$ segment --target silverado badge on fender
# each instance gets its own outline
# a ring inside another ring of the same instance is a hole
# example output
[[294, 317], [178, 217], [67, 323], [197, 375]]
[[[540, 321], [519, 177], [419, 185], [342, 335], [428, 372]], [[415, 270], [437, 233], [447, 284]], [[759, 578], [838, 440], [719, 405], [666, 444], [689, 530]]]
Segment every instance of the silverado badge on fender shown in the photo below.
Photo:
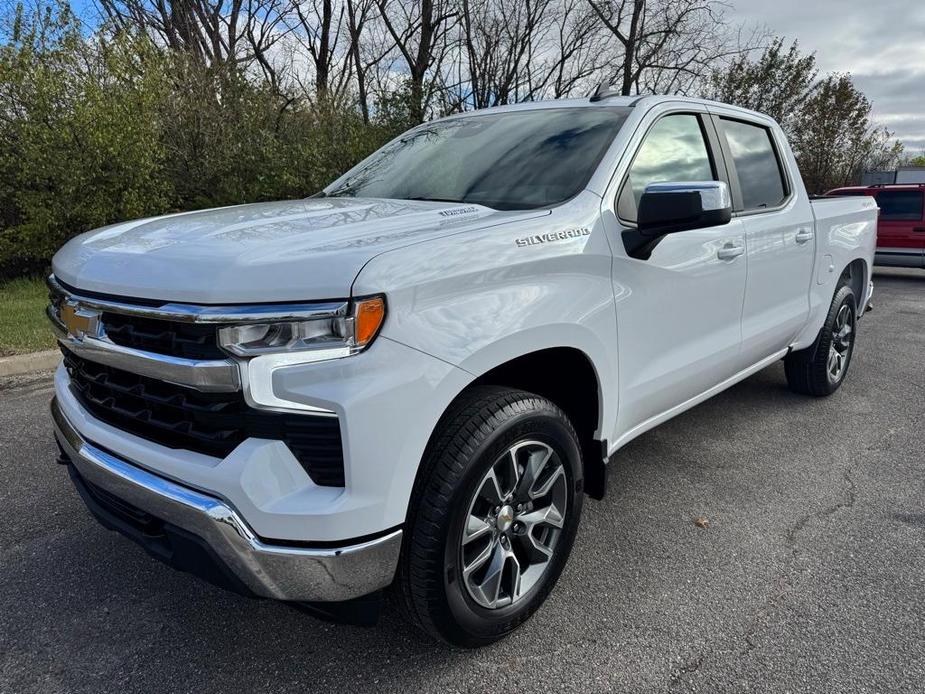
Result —
[[518, 247], [525, 247], [564, 240], [589, 235], [591, 230], [586, 227], [579, 227], [560, 231], [534, 235], [527, 237], [518, 238], [514, 241]]

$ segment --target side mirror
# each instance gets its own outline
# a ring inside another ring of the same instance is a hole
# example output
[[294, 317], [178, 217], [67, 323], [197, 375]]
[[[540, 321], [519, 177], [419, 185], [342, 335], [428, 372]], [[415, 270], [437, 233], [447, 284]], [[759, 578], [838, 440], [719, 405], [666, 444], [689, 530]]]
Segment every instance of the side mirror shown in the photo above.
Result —
[[731, 197], [726, 183], [719, 181], [705, 181], [703, 182], [677, 182], [655, 183], [647, 186], [638, 206], [637, 219], [637, 229], [640, 234], [647, 237], [655, 237], [678, 232], [721, 225], [729, 223], [732, 217]]

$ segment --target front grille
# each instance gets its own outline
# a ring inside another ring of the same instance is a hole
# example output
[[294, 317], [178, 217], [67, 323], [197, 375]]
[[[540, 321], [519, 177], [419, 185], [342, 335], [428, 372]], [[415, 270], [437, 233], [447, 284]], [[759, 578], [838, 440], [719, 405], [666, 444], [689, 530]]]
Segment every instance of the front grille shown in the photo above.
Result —
[[188, 359], [207, 360], [224, 359], [228, 356], [218, 347], [216, 326], [205, 324], [187, 323], [158, 319], [154, 319], [106, 312], [101, 318], [106, 334], [112, 342], [130, 348]]
[[82, 405], [97, 419], [132, 434], [171, 448], [188, 450], [216, 457], [224, 457], [248, 437], [284, 441], [315, 483], [324, 486], [344, 487], [344, 469], [341, 437], [338, 418], [332, 417], [266, 412], [248, 407], [241, 393], [205, 393], [142, 376], [86, 360], [62, 348], [73, 391]]

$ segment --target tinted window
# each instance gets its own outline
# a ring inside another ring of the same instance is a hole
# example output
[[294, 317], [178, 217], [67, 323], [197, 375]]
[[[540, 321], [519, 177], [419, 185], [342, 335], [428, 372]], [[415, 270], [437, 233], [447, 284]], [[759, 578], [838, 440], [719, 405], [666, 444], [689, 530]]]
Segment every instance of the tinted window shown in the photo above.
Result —
[[883, 190], [876, 197], [877, 203], [880, 208], [880, 219], [898, 221], [917, 221], [923, 218], [923, 192], [907, 190]]
[[329, 195], [402, 199], [430, 199], [481, 204], [502, 209], [541, 207], [559, 203], [575, 195], [584, 188], [626, 117], [626, 110], [610, 107], [532, 110], [480, 115], [428, 123], [411, 130], [398, 140], [380, 149], [336, 187], [327, 191]]
[[783, 177], [768, 129], [739, 121], [722, 119], [723, 129], [736, 170], [743, 200], [743, 208], [747, 210], [776, 206], [782, 202], [786, 194]]
[[705, 140], [697, 116], [688, 114], [669, 115], [656, 122], [648, 132], [631, 165], [620, 195], [619, 210], [620, 217], [629, 221], [635, 221], [638, 204], [648, 184], [663, 182], [688, 182], [716, 180]]

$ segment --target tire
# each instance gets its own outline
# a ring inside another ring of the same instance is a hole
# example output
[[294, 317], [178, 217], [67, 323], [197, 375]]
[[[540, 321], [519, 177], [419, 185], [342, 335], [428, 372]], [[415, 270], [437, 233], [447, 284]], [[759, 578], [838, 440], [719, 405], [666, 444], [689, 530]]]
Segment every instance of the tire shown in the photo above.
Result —
[[857, 300], [850, 286], [843, 284], [836, 290], [824, 324], [812, 345], [805, 349], [789, 354], [785, 359], [785, 372], [790, 389], [797, 393], [819, 397], [831, 395], [841, 386], [846, 376], [853, 352], [856, 333], [857, 309]]
[[473, 648], [493, 643], [517, 628], [539, 608], [552, 590], [568, 558], [578, 526], [583, 499], [582, 462], [577, 434], [563, 411], [547, 399], [526, 392], [482, 385], [464, 392], [441, 419], [428, 446], [412, 495], [396, 583], [409, 620], [429, 635], [458, 647]]

